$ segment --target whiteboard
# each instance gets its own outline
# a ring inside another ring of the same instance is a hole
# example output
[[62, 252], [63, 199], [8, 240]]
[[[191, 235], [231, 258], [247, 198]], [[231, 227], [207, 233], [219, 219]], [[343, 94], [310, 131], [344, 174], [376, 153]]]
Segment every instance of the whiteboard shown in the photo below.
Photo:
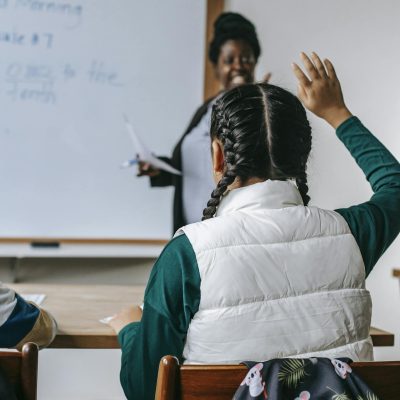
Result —
[[202, 99], [205, 28], [205, 2], [197, 0], [112, 0], [60, 1], [0, 0], [0, 182], [1, 186], [0, 215], [0, 237], [166, 238], [170, 237], [172, 226], [172, 188], [151, 188], [147, 178], [136, 178], [136, 169], [120, 170], [119, 164], [134, 157], [135, 152], [123, 122], [124, 112], [146, 143], [158, 155], [169, 155]]

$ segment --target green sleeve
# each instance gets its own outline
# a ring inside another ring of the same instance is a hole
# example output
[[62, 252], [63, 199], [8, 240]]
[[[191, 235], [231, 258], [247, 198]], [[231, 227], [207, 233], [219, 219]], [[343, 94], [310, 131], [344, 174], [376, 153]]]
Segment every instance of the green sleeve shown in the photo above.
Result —
[[339, 126], [336, 132], [338, 137], [342, 141], [366, 176], [374, 193], [369, 201], [355, 206], [335, 210], [345, 218], [360, 249], [364, 262], [367, 276], [372, 270], [379, 258], [394, 240], [400, 231], [400, 165], [393, 155], [362, 124], [358, 118], [351, 117]]
[[173, 239], [166, 247], [153, 267], [145, 293], [143, 314], [140, 322], [132, 323], [123, 328], [119, 334], [119, 340], [122, 351], [122, 357], [120, 377], [122, 386], [128, 399], [154, 399], [159, 361], [165, 355], [174, 355], [181, 360], [187, 332], [191, 319], [198, 310], [200, 299], [200, 278], [195, 253], [185, 234]]

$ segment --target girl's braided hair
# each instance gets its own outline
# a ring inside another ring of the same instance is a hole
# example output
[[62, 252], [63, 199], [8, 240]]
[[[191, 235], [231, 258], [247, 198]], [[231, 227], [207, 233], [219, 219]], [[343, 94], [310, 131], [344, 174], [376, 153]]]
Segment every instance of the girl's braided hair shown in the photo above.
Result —
[[222, 143], [225, 161], [225, 169], [221, 179], [212, 193], [206, 207], [203, 212], [203, 220], [213, 217], [221, 200], [228, 187], [237, 179], [244, 185], [249, 178], [280, 180], [294, 179], [297, 185], [305, 206], [309, 201], [306, 170], [306, 166], [311, 147], [311, 128], [307, 119], [305, 110], [297, 97], [282, 88], [265, 83], [239, 86], [227, 92], [219, 98], [213, 107], [211, 126], [211, 140], [218, 139]]

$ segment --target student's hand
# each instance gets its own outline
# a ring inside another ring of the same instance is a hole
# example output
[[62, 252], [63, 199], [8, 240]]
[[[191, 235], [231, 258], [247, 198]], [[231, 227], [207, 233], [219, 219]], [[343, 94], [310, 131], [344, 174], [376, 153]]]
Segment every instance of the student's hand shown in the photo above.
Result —
[[138, 306], [131, 306], [131, 307], [124, 309], [113, 317], [108, 323], [114, 330], [117, 334], [127, 325], [132, 322], [140, 322], [142, 315], [142, 309]]
[[152, 177], [156, 176], [160, 174], [160, 170], [156, 168], [155, 168], [149, 163], [145, 163], [147, 162], [140, 161], [138, 164], [138, 171], [137, 176], [147, 176]]
[[322, 62], [316, 53], [311, 53], [311, 60], [306, 54], [302, 52], [301, 57], [307, 76], [299, 66], [295, 63], [292, 64], [293, 71], [298, 80], [298, 96], [306, 108], [318, 116], [324, 119], [335, 129], [343, 122], [352, 115], [345, 105], [339, 81], [337, 77], [332, 63], [326, 59]]

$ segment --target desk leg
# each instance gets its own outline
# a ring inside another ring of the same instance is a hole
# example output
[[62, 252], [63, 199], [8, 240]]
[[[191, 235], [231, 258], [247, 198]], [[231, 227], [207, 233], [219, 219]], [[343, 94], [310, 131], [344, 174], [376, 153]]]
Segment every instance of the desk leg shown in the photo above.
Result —
[[10, 263], [11, 279], [12, 283], [17, 283], [18, 281], [18, 271], [20, 264], [20, 259], [17, 257], [13, 257], [12, 259], [11, 257]]

